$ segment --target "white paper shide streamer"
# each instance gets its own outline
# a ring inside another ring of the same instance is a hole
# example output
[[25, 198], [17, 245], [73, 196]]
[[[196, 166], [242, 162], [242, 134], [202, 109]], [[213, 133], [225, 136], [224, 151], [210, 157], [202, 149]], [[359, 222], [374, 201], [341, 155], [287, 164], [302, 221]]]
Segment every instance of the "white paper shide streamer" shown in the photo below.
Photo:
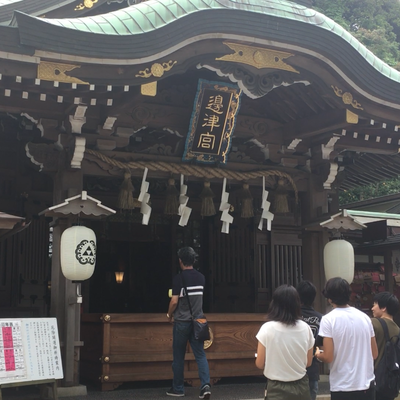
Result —
[[143, 215], [142, 222], [143, 225], [148, 225], [152, 209], [148, 203], [149, 203], [150, 198], [150, 194], [148, 193], [149, 183], [146, 179], [147, 178], [148, 168], [145, 168], [142, 180], [140, 192], [138, 199], [141, 203], [141, 207], [140, 211]]
[[229, 193], [226, 192], [226, 178], [224, 178], [222, 191], [221, 202], [219, 209], [222, 213], [220, 220], [222, 221], [222, 225], [221, 232], [224, 233], [229, 234], [229, 227], [232, 222], [233, 224], [233, 216], [230, 215], [229, 212], [231, 206], [228, 202], [229, 197]]
[[271, 231], [272, 223], [273, 218], [274, 220], [274, 215], [273, 213], [269, 211], [271, 204], [267, 199], [269, 193], [265, 189], [265, 177], [263, 177], [262, 201], [262, 203], [261, 207], [263, 211], [261, 217], [258, 227], [259, 231], [263, 229], [263, 223], [265, 219], [267, 222], [267, 230]]
[[179, 205], [178, 214], [181, 217], [178, 224], [181, 226], [186, 226], [188, 222], [192, 209], [188, 207], [187, 206], [187, 205], [189, 198], [186, 194], [187, 192], [187, 185], [184, 184], [184, 176], [185, 175], [181, 174], [180, 183], [180, 188]]

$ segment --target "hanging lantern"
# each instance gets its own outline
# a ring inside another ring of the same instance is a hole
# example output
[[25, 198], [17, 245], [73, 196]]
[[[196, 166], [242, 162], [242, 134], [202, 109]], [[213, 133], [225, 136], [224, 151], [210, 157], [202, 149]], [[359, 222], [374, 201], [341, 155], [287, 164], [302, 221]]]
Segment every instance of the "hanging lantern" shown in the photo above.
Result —
[[333, 240], [326, 244], [324, 250], [324, 267], [326, 280], [336, 277], [339, 277], [346, 280], [349, 284], [353, 281], [354, 275], [354, 251], [353, 246], [349, 242], [342, 239], [336, 239], [338, 240]]
[[69, 228], [64, 231], [61, 237], [60, 255], [62, 274], [68, 279], [75, 281], [82, 281], [91, 277], [94, 271], [96, 259], [96, 237], [94, 232], [89, 228], [82, 226], [75, 226]]
[[124, 271], [115, 271], [115, 276], [117, 285], [118, 284], [122, 284], [124, 277]]

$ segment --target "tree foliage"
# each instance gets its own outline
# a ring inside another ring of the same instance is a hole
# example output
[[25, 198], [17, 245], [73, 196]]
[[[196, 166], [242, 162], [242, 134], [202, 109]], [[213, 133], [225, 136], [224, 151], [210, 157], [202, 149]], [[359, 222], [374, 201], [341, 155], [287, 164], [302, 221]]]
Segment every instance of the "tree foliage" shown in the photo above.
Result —
[[[400, 70], [400, 0], [314, 0], [314, 8], [339, 24], [346, 29], [378, 57], [394, 68]], [[340, 192], [339, 199], [340, 204], [344, 204], [352, 202], [359, 201], [400, 192], [400, 179], [393, 179], [346, 191]]]
[[392, 194], [399, 193], [400, 191], [400, 180], [396, 178], [395, 179], [384, 181], [369, 185], [355, 188], [351, 190], [343, 191], [339, 192], [339, 204], [341, 205], [350, 203], [369, 199]]
[[388, 64], [398, 69], [400, 65], [400, 0], [339, 0], [335, 1], [329, 0], [314, 0], [314, 8], [324, 14], [338, 23], [351, 33], [372, 52]]

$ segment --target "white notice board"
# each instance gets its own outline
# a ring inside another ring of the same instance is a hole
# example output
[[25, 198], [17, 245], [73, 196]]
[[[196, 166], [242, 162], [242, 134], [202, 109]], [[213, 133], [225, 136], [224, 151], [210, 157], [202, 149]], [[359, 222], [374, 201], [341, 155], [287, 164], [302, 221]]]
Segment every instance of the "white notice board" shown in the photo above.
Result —
[[24, 319], [0, 319], [0, 384], [55, 379], [63, 379], [63, 373], [57, 324], [56, 318], [28, 318]]

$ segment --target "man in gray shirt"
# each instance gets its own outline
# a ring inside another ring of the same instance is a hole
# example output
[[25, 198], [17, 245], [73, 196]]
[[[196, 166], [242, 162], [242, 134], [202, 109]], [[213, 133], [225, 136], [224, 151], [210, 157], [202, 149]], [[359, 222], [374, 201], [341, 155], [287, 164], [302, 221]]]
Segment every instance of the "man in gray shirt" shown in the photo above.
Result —
[[[192, 326], [192, 318], [188, 302], [189, 297], [194, 318], [203, 317], [203, 293], [205, 282], [205, 276], [193, 268], [197, 255], [191, 246], [179, 249], [178, 254], [181, 273], [175, 276], [173, 280], [172, 291], [172, 297], [169, 305], [167, 317], [171, 323], [174, 319], [173, 326], [173, 361], [172, 365], [173, 373], [173, 384], [170, 390], [165, 393], [169, 396], [180, 397], [184, 397], [184, 360], [188, 340], [191, 347], [197, 363], [201, 385], [199, 399], [209, 399], [211, 395], [209, 368], [204, 349], [204, 342], [199, 341], [194, 338]], [[187, 288], [188, 296], [186, 296], [185, 289], [185, 285]]]

